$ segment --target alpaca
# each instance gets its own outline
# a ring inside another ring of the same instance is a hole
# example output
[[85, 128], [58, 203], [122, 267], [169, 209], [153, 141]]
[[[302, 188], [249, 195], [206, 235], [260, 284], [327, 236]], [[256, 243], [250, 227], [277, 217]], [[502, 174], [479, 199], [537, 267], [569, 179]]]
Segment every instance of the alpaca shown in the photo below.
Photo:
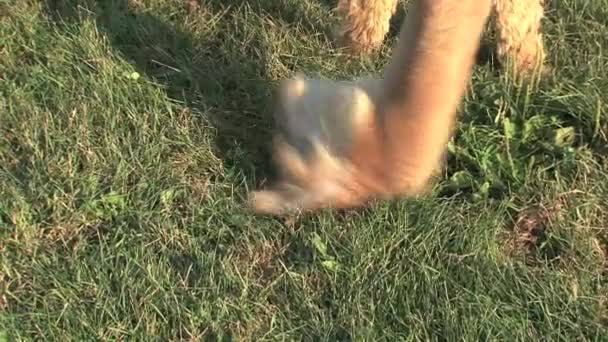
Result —
[[419, 195], [429, 189], [430, 181], [446, 150], [448, 140], [457, 117], [457, 108], [466, 91], [483, 32], [492, 8], [492, 0], [410, 0], [411, 4], [390, 60], [380, 75], [355, 81], [307, 80], [301, 75], [281, 83], [276, 118], [280, 128], [274, 144], [274, 159], [279, 172], [279, 179], [276, 185], [253, 193], [250, 199], [253, 209], [259, 213], [281, 215], [298, 211], [312, 211], [324, 208], [355, 208], [375, 200]]

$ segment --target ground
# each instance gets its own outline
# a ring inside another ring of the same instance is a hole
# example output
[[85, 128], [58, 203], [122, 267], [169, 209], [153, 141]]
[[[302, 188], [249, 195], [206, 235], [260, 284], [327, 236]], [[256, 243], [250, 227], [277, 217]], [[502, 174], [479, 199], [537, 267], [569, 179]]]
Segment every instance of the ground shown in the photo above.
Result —
[[431, 193], [416, 199], [377, 203], [371, 208], [278, 219], [256, 216], [243, 207], [248, 191], [269, 179], [268, 152], [274, 86], [297, 71], [343, 80], [379, 70], [389, 58], [394, 33], [378, 56], [355, 58], [333, 47], [328, 39], [333, 2], [317, 0], [258, 1], [228, 0], [187, 1], [183, 0], [0, 0], [0, 340], [154, 340], [466, 340], [497, 339], [602, 340], [608, 338], [608, 168], [608, 103], [604, 94], [608, 93], [608, 0], [548, 0], [546, 26], [549, 61], [554, 71], [535, 88], [520, 88], [491, 63], [481, 63], [476, 69], [461, 112], [446, 169]]

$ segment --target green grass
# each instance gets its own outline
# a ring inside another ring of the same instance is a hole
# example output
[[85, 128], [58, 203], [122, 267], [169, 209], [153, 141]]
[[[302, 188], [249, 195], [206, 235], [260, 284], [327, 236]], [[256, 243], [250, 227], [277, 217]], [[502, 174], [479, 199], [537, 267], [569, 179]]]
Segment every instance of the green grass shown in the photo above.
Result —
[[549, 1], [545, 26], [552, 76], [531, 92], [517, 89], [506, 74], [487, 64], [477, 67], [461, 114], [446, 173], [431, 193], [419, 199], [378, 204], [375, 208], [344, 213], [329, 211], [283, 221], [251, 214], [242, 205], [247, 192], [269, 176], [268, 155], [273, 90], [277, 82], [298, 72], [344, 79], [379, 70], [390, 56], [391, 40], [377, 58], [355, 59], [333, 48], [327, 38], [333, 2], [316, 0], [207, 0], [191, 14], [184, 0], [0, 0], [0, 340], [300, 340], [575, 340], [608, 340], [608, 331], [608, 115], [608, 27], [608, 1], [600, 0]]

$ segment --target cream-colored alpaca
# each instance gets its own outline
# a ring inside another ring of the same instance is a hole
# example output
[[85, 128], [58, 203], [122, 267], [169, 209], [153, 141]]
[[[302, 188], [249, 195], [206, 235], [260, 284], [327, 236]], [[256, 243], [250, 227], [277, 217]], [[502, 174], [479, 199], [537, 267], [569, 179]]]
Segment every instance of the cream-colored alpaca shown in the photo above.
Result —
[[[542, 67], [545, 57], [545, 52], [541, 27], [541, 21], [544, 13], [543, 0], [492, 0], [495, 19], [495, 28], [497, 32], [497, 56], [503, 62], [510, 61], [516, 72], [523, 75], [528, 75]], [[380, 48], [389, 30], [389, 23], [397, 8], [398, 0], [339, 0], [336, 10], [341, 22], [337, 34], [339, 42], [348, 47], [355, 53], [368, 54]]]
[[278, 183], [270, 189], [254, 192], [251, 203], [258, 213], [279, 214], [328, 208], [344, 208], [361, 206], [370, 200], [416, 195], [425, 189], [444, 152], [456, 116], [457, 108], [466, 89], [483, 30], [491, 9], [491, 0], [411, 0], [411, 6], [404, 23], [390, 62], [376, 79], [366, 79], [349, 83], [326, 80], [307, 80], [300, 76], [283, 83], [280, 89], [277, 119], [281, 128], [276, 140], [274, 157], [280, 176]]

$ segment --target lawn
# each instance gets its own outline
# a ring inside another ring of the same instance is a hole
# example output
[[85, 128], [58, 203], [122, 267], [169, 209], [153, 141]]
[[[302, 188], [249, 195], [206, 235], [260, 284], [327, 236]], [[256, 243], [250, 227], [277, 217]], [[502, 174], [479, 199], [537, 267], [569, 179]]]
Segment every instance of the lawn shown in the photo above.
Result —
[[279, 219], [254, 215], [244, 205], [247, 194], [272, 176], [268, 151], [272, 127], [273, 94], [278, 82], [298, 72], [336, 79], [348, 79], [379, 71], [390, 57], [394, 31], [378, 56], [358, 58], [333, 47], [328, 37], [334, 0], [0, 0], [0, 341], [35, 340], [84, 341], [95, 340], [445, 340], [608, 340], [608, 75], [608, 0], [547, 0], [546, 40], [552, 72], [535, 88], [521, 88], [491, 60], [478, 64], [460, 114], [445, 171], [431, 192], [416, 199], [377, 203], [373, 208], [350, 211], [330, 211]]

